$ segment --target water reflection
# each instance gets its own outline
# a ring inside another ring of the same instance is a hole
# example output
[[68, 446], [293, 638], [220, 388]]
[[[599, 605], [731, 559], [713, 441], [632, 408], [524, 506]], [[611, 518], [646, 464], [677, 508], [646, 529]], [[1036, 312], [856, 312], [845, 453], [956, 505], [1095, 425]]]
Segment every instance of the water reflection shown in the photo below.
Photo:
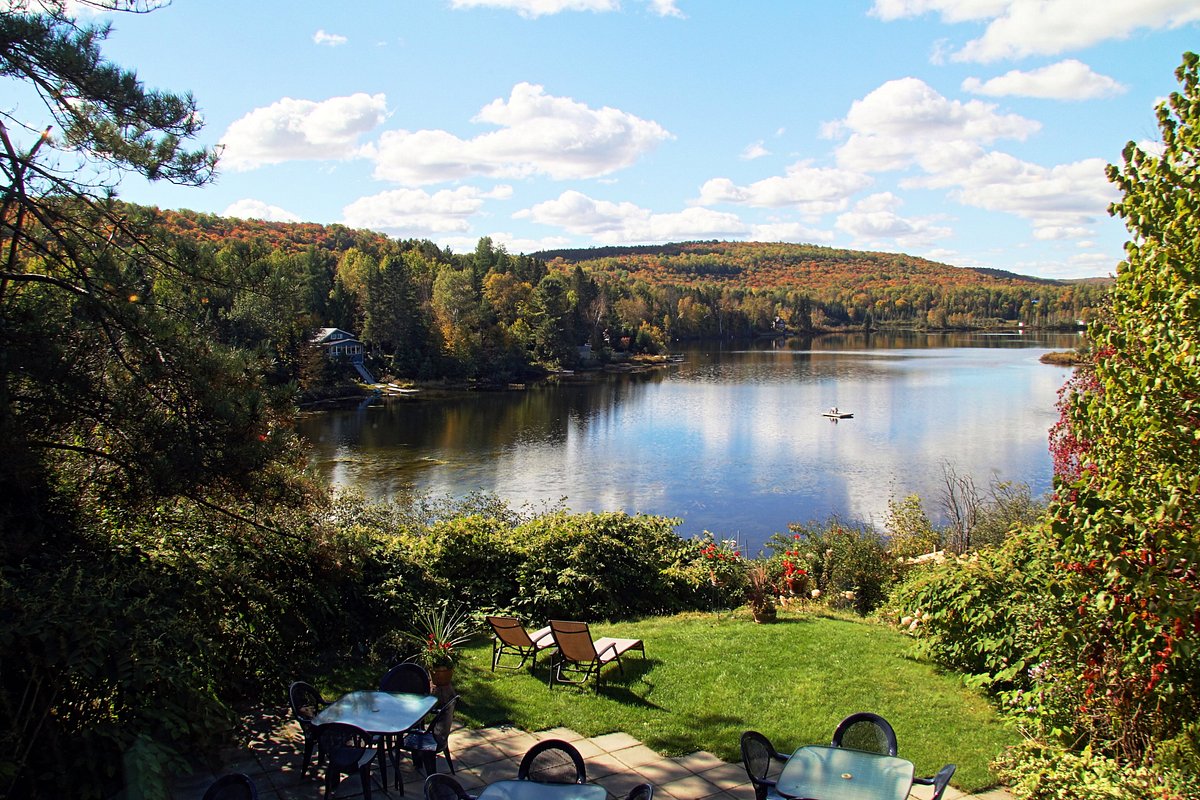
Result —
[[[1042, 351], [1074, 346], [1073, 337], [962, 335], [852, 335], [768, 343], [751, 347], [692, 349], [680, 365], [652, 373], [608, 375], [506, 392], [472, 394], [444, 400], [406, 401], [304, 416], [299, 429], [313, 444], [313, 462], [333, 483], [357, 485], [371, 497], [386, 497], [405, 487], [456, 495], [485, 489], [518, 504], [566, 500], [573, 511], [624, 509], [680, 517], [683, 536], [707, 530], [744, 539], [752, 548], [791, 522], [838, 517], [881, 522], [889, 500], [915, 492], [933, 500], [946, 460], [983, 483], [992, 475], [1028, 483], [1038, 494], [1050, 488], [1050, 466], [1045, 434], [1055, 418], [1053, 401], [1068, 371], [1036, 362]], [[832, 405], [854, 413], [854, 418], [833, 424], [820, 413]]]

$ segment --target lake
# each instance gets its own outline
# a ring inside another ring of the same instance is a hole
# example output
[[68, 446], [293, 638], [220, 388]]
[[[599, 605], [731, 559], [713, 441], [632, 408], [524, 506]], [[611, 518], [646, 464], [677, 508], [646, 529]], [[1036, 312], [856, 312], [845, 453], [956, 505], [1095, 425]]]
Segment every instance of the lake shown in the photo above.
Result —
[[[1070, 370], [1039, 363], [1041, 353], [1077, 346], [1077, 334], [963, 334], [849, 334], [731, 346], [684, 349], [682, 363], [649, 372], [582, 376], [511, 391], [467, 393], [449, 399], [399, 400], [301, 415], [298, 431], [311, 442], [313, 465], [334, 485], [356, 487], [372, 498], [386, 498], [405, 488], [459, 497], [476, 490], [494, 494], [517, 506], [563, 503], [573, 511], [627, 510], [681, 518], [677, 533], [686, 537], [705, 531], [742, 541], [753, 553], [773, 532], [786, 532], [788, 523], [839, 519], [883, 525], [889, 500], [919, 493], [934, 521], [946, 463], [984, 489], [992, 478], [1026, 483], [1038, 497], [1052, 486], [1047, 432], [1057, 418], [1055, 399]], [[833, 421], [821, 415], [833, 405], [854, 418]]]

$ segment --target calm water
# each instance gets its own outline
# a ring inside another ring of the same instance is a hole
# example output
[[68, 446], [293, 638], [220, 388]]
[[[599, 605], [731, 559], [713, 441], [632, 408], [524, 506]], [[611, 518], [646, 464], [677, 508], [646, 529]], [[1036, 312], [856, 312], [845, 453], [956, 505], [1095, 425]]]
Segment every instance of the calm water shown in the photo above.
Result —
[[[920, 493], [933, 517], [945, 462], [983, 486], [993, 477], [1027, 483], [1037, 496], [1050, 489], [1051, 473], [1046, 433], [1056, 418], [1055, 397], [1069, 371], [1037, 362], [1046, 350], [1074, 348], [1078, 337], [1064, 334], [954, 335], [852, 335], [756, 345], [741, 349], [689, 349], [682, 364], [649, 373], [604, 376], [504, 392], [476, 393], [448, 400], [405, 401], [304, 415], [298, 426], [312, 444], [314, 465], [335, 485], [355, 485], [371, 497], [384, 498], [404, 487], [456, 496], [483, 489], [518, 505], [564, 502], [573, 511], [621, 510], [681, 517], [677, 531], [685, 537], [708, 529], [721, 537], [738, 537], [752, 549], [789, 523], [838, 518], [883, 523], [889, 499]], [[854, 419], [833, 421], [820, 416], [831, 405], [854, 414]]]

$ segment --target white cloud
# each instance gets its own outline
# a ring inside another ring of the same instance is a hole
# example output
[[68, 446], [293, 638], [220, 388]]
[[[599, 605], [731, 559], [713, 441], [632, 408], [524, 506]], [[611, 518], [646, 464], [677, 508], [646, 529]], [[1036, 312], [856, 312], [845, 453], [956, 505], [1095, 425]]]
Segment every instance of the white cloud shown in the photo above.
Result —
[[765, 148], [762, 140], [758, 140], [748, 145], [739, 156], [742, 160], [754, 160], [765, 156], [770, 155], [770, 151]]
[[[510, 232], [493, 232], [482, 235], [490, 237], [495, 245], [503, 246], [509, 254], [521, 254], [572, 247], [572, 239], [561, 236], [552, 236], [535, 239], [518, 237]], [[438, 246], [450, 248], [453, 252], [462, 253], [473, 251], [476, 247], [480, 237], [437, 237]]]
[[[535, 18], [542, 16], [575, 11], [608, 12], [617, 11], [621, 8], [620, 0], [451, 0], [451, 7], [457, 9], [490, 8], [513, 11], [524, 17]], [[677, 0], [646, 0], [650, 10], [659, 16], [668, 17], [687, 18], [676, 4]]]
[[231, 204], [222, 212], [222, 216], [278, 222], [301, 222], [300, 217], [280, 207], [268, 204], [257, 199], [244, 198]]
[[931, 12], [939, 12], [945, 22], [961, 22], [986, 19], [1000, 15], [1012, 0], [876, 0], [870, 13], [886, 21], [892, 21], [906, 17], [917, 16]]
[[419, 236], [437, 233], [465, 232], [470, 229], [469, 219], [478, 214], [487, 199], [508, 199], [513, 191], [510, 186], [499, 186], [486, 192], [470, 185], [452, 189], [441, 190], [431, 194], [419, 189], [396, 189], [361, 198], [343, 208], [343, 222], [350, 227], [365, 228], [408, 236]]
[[871, 171], [900, 169], [917, 162], [930, 169], [932, 165], [949, 159], [968, 160], [977, 153], [979, 144], [1002, 138], [1024, 139], [1041, 128], [1039, 123], [1015, 114], [998, 114], [995, 105], [976, 100], [962, 102], [946, 98], [919, 79], [909, 77], [887, 82], [852, 104], [845, 119], [825, 126], [826, 136], [850, 131], [849, 139], [836, 151], [839, 164], [852, 170]]
[[595, 110], [570, 98], [548, 95], [541, 85], [518, 83], [507, 100], [497, 99], [483, 108], [472, 121], [498, 125], [498, 130], [465, 140], [443, 130], [385, 131], [378, 144], [366, 151], [376, 161], [375, 177], [407, 184], [433, 183], [475, 176], [504, 177], [526, 177], [544, 174], [556, 179], [598, 178], [628, 166], [672, 135], [658, 124], [607, 106]]
[[466, 9], [482, 7], [515, 11], [522, 16], [532, 18], [569, 11], [581, 11], [604, 12], [620, 10], [620, 0], [451, 0], [451, 7], [457, 9]]
[[1027, 72], [1012, 70], [1001, 76], [985, 81], [972, 77], [965, 79], [962, 84], [963, 91], [992, 96], [1020, 96], [1049, 99], [1080, 100], [1108, 97], [1125, 92], [1128, 88], [1110, 77], [1096, 73], [1087, 65], [1077, 60], [1069, 59], [1045, 67]]
[[543, 202], [514, 214], [515, 218], [557, 227], [573, 235], [585, 237], [602, 244], [658, 243], [683, 240], [714, 239], [781, 241], [831, 241], [832, 234], [795, 223], [777, 222], [759, 225], [748, 225], [735, 214], [694, 207], [671, 213], [655, 213], [629, 202], [616, 202], [594, 199], [574, 190], [567, 190], [555, 199]]
[[817, 242], [832, 242], [835, 237], [833, 232], [810, 227], [799, 223], [777, 222], [753, 225], [748, 238], [753, 241], [768, 242], [808, 243]]
[[955, 60], [984, 62], [1035, 55], [1052, 55], [1088, 47], [1106, 40], [1126, 38], [1139, 29], [1176, 28], [1200, 20], [1200, 5], [1194, 0], [1128, 0], [1101, 2], [1094, 0], [876, 0], [872, 13], [886, 21], [935, 12], [947, 23], [989, 21], [982, 36], [970, 41], [954, 55]]
[[1106, 215], [1107, 206], [1118, 198], [1118, 192], [1105, 177], [1105, 160], [1096, 158], [1048, 167], [1030, 163], [1001, 152], [982, 154], [968, 164], [933, 175], [907, 181], [905, 185], [951, 189], [950, 198], [966, 205], [1013, 214], [1027, 220], [1033, 225], [1035, 238], [1044, 240], [1082, 237], [1091, 234], [1089, 226]]
[[223, 147], [222, 166], [237, 171], [293, 160], [344, 159], [358, 155], [358, 138], [382, 123], [386, 116], [386, 98], [384, 94], [357, 94], [318, 101], [284, 98], [268, 106], [255, 109], [230, 125], [219, 142]]
[[803, 213], [820, 214], [843, 209], [848, 197], [870, 185], [872, 180], [869, 176], [859, 172], [830, 168], [813, 167], [805, 160], [788, 167], [784, 176], [773, 176], [745, 186], [737, 186], [728, 178], [712, 178], [702, 186], [697, 204], [707, 206], [723, 203], [743, 204], [755, 207], [794, 207]]
[[320, 28], [312, 37], [315, 44], [326, 46], [334, 47], [346, 44], [349, 40], [343, 35], [329, 33]]
[[880, 246], [908, 248], [920, 248], [929, 246], [939, 239], [947, 238], [953, 233], [950, 228], [937, 224], [937, 219], [930, 217], [903, 217], [896, 213], [902, 204], [901, 200], [889, 191], [872, 195], [857, 203], [852, 211], [840, 215], [835, 223], [837, 228], [851, 235], [855, 240], [868, 246]]
[[686, 16], [676, 5], [676, 0], [649, 0], [649, 4], [652, 11], [658, 15], [664, 17], [669, 16], [679, 18], [686, 18]]

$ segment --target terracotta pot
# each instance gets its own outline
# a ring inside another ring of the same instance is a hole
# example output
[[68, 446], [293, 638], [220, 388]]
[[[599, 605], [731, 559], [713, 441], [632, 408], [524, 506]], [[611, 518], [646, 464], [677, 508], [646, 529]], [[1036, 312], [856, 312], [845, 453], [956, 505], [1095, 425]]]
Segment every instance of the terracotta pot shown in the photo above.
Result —
[[453, 666], [441, 666], [432, 668], [430, 675], [433, 685], [437, 687], [443, 687], [451, 684], [453, 676]]
[[771, 623], [777, 621], [777, 608], [773, 605], [760, 607], [752, 607], [752, 617], [755, 623]]

